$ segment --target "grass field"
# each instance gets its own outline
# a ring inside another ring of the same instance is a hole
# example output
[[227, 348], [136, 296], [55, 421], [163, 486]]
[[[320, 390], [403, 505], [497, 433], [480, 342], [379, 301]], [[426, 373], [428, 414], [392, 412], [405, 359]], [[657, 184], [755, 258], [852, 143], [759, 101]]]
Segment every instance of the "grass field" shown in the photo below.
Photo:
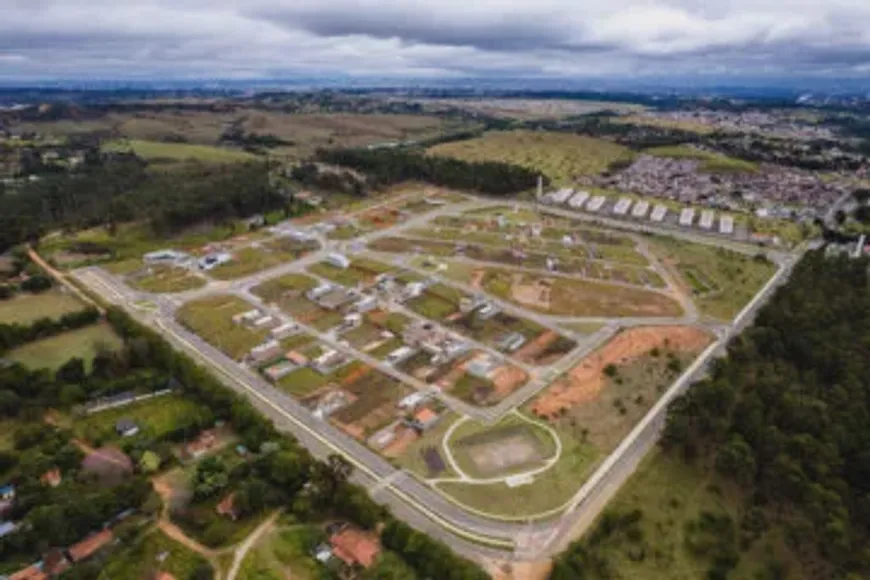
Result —
[[257, 286], [251, 292], [270, 302], [276, 302], [286, 293], [303, 293], [317, 286], [317, 281], [307, 276], [296, 274], [289, 274], [281, 277], [268, 280]]
[[478, 139], [441, 144], [429, 150], [429, 154], [450, 157], [471, 161], [502, 161], [541, 171], [553, 180], [559, 182], [570, 182], [577, 176], [599, 174], [615, 161], [630, 158], [633, 154], [626, 148], [611, 142], [574, 134], [530, 131], [512, 131], [508, 132], [491, 132]]
[[222, 280], [230, 280], [247, 276], [257, 272], [278, 266], [297, 259], [315, 248], [312, 246], [296, 243], [288, 239], [282, 239], [264, 243], [259, 247], [245, 247], [233, 252], [233, 259], [229, 262], [213, 269], [208, 273], [213, 277]]
[[257, 345], [263, 342], [268, 335], [268, 330], [252, 330], [232, 322], [232, 317], [237, 314], [251, 310], [253, 306], [242, 299], [232, 296], [214, 296], [185, 303], [178, 311], [178, 318], [181, 323], [208, 342], [220, 349], [233, 359], [239, 359]]
[[237, 580], [283, 580], [290, 577], [296, 580], [321, 580], [329, 576], [325, 568], [311, 556], [314, 547], [325, 539], [325, 534], [316, 526], [294, 526], [292, 527], [278, 527], [260, 540], [246, 556], [238, 573]]
[[133, 276], [125, 280], [131, 287], [153, 293], [169, 293], [186, 291], [202, 287], [206, 284], [206, 280], [185, 268], [177, 268], [164, 265], [150, 266], [141, 276]]
[[118, 420], [125, 418], [133, 420], [140, 428], [140, 434], [135, 436], [148, 439], [161, 437], [177, 428], [180, 419], [196, 413], [208, 411], [187, 398], [173, 395], [166, 395], [119, 408], [111, 409], [85, 416], [75, 422], [74, 429], [77, 434], [89, 441], [103, 443], [121, 438], [115, 431], [115, 426]]
[[518, 273], [488, 267], [483, 278], [483, 288], [498, 297], [542, 313], [570, 316], [634, 316], [671, 317], [683, 315], [682, 307], [674, 300], [662, 294], [639, 289], [588, 281], [563, 278], [549, 278]]
[[714, 132], [715, 128], [705, 124], [688, 120], [667, 119], [660, 117], [644, 115], [626, 115], [628, 116], [615, 117], [611, 119], [611, 122], [617, 123], [634, 124], [638, 125], [656, 127], [678, 129], [695, 132], [701, 134], [708, 134]]
[[135, 540], [128, 546], [114, 551], [103, 565], [98, 580], [114, 580], [122, 578], [151, 578], [158, 572], [168, 572], [177, 580], [195, 580], [202, 576], [197, 576], [197, 570], [210, 568], [208, 562], [201, 556], [168, 537], [158, 530], [150, 530]]
[[651, 148], [644, 152], [650, 155], [681, 159], [693, 159], [701, 161], [700, 171], [708, 173], [735, 173], [756, 172], [760, 169], [756, 163], [730, 157], [717, 153], [701, 150], [684, 145], [666, 146]]
[[330, 375], [322, 375], [307, 366], [296, 370], [278, 381], [277, 386], [286, 392], [296, 397], [305, 397], [328, 383], [330, 379]]
[[378, 274], [394, 271], [392, 267], [383, 263], [371, 260], [358, 258], [353, 260], [348, 268], [342, 269], [325, 262], [314, 264], [308, 267], [308, 271], [312, 273], [347, 287], [355, 287], [359, 284], [371, 284]]
[[[605, 281], [612, 281], [643, 286], [664, 287], [664, 282], [656, 272], [625, 264], [647, 265], [646, 258], [631, 247], [614, 245], [588, 246], [569, 248], [554, 243], [536, 244], [524, 243], [522, 254], [516, 254], [507, 242], [483, 244], [465, 242], [469, 237], [458, 229], [448, 233], [443, 231], [428, 235], [424, 232], [414, 232], [415, 238], [384, 237], [372, 242], [369, 247], [374, 251], [403, 254], [410, 250], [422, 253], [424, 266], [429, 257], [435, 256], [442, 259], [459, 255], [467, 260], [492, 264], [514, 266], [548, 273], [548, 258], [558, 258], [558, 272]], [[443, 237], [445, 242], [425, 238]], [[456, 240], [464, 240], [461, 248], [457, 246]], [[489, 236], [493, 234], [478, 234], [478, 237]], [[541, 247], [541, 252], [532, 250]]]
[[28, 324], [38, 319], [46, 317], [55, 319], [66, 314], [84, 309], [84, 304], [72, 295], [55, 289], [39, 294], [21, 293], [8, 300], [0, 300], [0, 324]]
[[[98, 227], [67, 234], [58, 232], [47, 235], [40, 242], [41, 253], [47, 256], [61, 268], [72, 268], [94, 263], [98, 263], [117, 274], [129, 274], [142, 267], [141, 256], [146, 253], [167, 248], [174, 248], [185, 251], [196, 250], [207, 244], [220, 241], [225, 241], [240, 235], [244, 227], [239, 221], [234, 227], [224, 226], [206, 226], [193, 228], [170, 237], [156, 236], [145, 222], [119, 224], [113, 236], [105, 227]], [[82, 243], [97, 245], [107, 250], [106, 255], [89, 255], [77, 253], [76, 246]], [[255, 239], [264, 235], [259, 232], [244, 232], [247, 239]]]
[[98, 352], [103, 348], [118, 350], [123, 346], [123, 342], [114, 332], [108, 324], [100, 323], [23, 345], [5, 354], [5, 358], [21, 363], [32, 368], [46, 368], [50, 370], [55, 370], [74, 357], [82, 358], [85, 362], [86, 368], [90, 368], [91, 363]]
[[461, 291], [449, 286], [442, 284], [436, 284], [426, 289], [422, 295], [407, 302], [406, 305], [409, 309], [420, 315], [433, 320], [440, 320], [458, 311], [460, 302], [466, 295]]
[[[469, 476], [478, 478], [499, 477], [530, 470], [543, 465], [546, 460], [552, 458], [558, 449], [551, 435], [541, 427], [510, 414], [494, 426], [470, 421], [463, 422], [452, 434], [449, 445], [459, 467]], [[534, 452], [524, 459], [509, 457], [513, 450], [510, 446], [501, 444], [511, 438], [528, 442], [530, 450], [534, 446]], [[505, 468], [494, 470], [482, 469], [478, 456], [488, 452], [497, 455], [504, 462]]]
[[573, 496], [592, 472], [600, 457], [594, 446], [574, 440], [562, 438], [563, 452], [558, 462], [549, 470], [535, 477], [532, 483], [511, 488], [503, 483], [479, 485], [449, 482], [437, 484], [440, 490], [466, 505], [489, 513], [514, 517], [530, 516], [560, 507]]
[[95, 131], [112, 132], [122, 137], [121, 144], [128, 140], [176, 145], [165, 141], [182, 140], [220, 150], [215, 146], [229, 124], [241, 120], [243, 132], [261, 135], [275, 135], [290, 143], [270, 150], [272, 155], [297, 159], [306, 158], [320, 147], [354, 147], [394, 141], [423, 139], [476, 127], [464, 120], [444, 119], [436, 116], [366, 113], [320, 113], [317, 104], [290, 112], [248, 108], [241, 108], [226, 112], [173, 109], [162, 111], [138, 111], [130, 113], [111, 113], [96, 119], [21, 123], [20, 130], [52, 135], [66, 135], [86, 133]]
[[173, 161], [182, 161], [193, 160], [214, 163], [230, 163], [241, 162], [256, 159], [253, 155], [244, 151], [228, 149], [205, 145], [195, 145], [183, 143], [170, 143], [154, 141], [133, 139], [112, 141], [103, 145], [102, 150], [108, 152], [122, 152], [131, 151], [143, 158], [150, 161], [168, 160]]
[[[730, 516], [735, 527], [739, 525], [743, 510], [743, 498], [734, 485], [711, 476], [712, 469], [686, 463], [681, 459], [656, 449], [645, 460], [608, 506], [606, 514], [622, 514], [640, 510], [640, 545], [612, 536], [599, 543], [595, 552], [607, 560], [613, 578], [642, 578], [646, 580], [698, 580], [707, 577], [714, 558], [720, 555], [718, 549], [706, 557], [693, 553], [687, 546], [699, 540], [696, 524], [703, 513]], [[802, 569], [784, 542], [782, 530], [774, 524], [746, 549], [733, 546], [739, 559], [729, 578], [788, 578], [792, 580], [810, 580], [811, 572]], [[771, 568], [776, 564], [785, 568], [785, 574], [771, 575]], [[641, 550], [647, 557], [637, 558]]]
[[665, 266], [677, 274], [678, 279], [683, 280], [684, 290], [690, 293], [703, 314], [722, 320], [731, 320], [776, 272], [776, 266], [767, 260], [707, 245], [689, 243], [666, 237], [652, 237], [650, 241], [650, 249], [663, 260]]
[[308, 156], [320, 147], [354, 147], [412, 139], [424, 139], [465, 127], [467, 123], [441, 119], [433, 116], [411, 115], [336, 113], [327, 114], [302, 112], [293, 114], [286, 114], [276, 111], [248, 111], [248, 117], [244, 124], [245, 131], [272, 134], [292, 142], [291, 146], [276, 148], [273, 153], [295, 158]]

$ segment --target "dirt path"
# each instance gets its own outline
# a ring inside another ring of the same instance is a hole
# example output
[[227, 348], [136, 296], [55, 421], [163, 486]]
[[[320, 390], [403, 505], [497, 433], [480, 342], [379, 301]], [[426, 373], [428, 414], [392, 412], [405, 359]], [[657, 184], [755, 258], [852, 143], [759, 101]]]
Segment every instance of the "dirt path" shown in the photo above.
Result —
[[113, 457], [107, 456], [103, 454], [97, 449], [93, 447], [86, 442], [75, 437], [72, 441], [85, 455], [91, 455], [97, 453], [107, 461], [115, 464], [125, 469], [125, 470], [129, 469], [129, 465]]
[[198, 553], [210, 561], [215, 570], [218, 570], [216, 559], [220, 552], [206, 547], [193, 539], [186, 535], [184, 531], [167, 519], [161, 517], [157, 524], [159, 529], [165, 534], [194, 552]]
[[153, 476], [151, 482], [154, 490], [160, 497], [163, 503], [163, 508], [156, 526], [167, 536], [181, 544], [192, 551], [201, 555], [208, 560], [214, 571], [216, 580], [221, 580], [221, 570], [218, 557], [223, 550], [214, 550], [203, 545], [190, 537], [179, 527], [169, 519], [169, 512], [173, 491], [171, 484], [162, 476]]
[[32, 247], [28, 247], [27, 251], [28, 257], [48, 274], [58, 282], [67, 288], [80, 299], [84, 302], [94, 307], [104, 316], [105, 310], [76, 286], [67, 280], [64, 274], [59, 271], [46, 262]]
[[235, 580], [242, 563], [249, 550], [259, 541], [261, 537], [272, 530], [281, 511], [276, 511], [244, 540], [238, 547], [235, 552], [232, 565], [226, 576], [226, 580]]

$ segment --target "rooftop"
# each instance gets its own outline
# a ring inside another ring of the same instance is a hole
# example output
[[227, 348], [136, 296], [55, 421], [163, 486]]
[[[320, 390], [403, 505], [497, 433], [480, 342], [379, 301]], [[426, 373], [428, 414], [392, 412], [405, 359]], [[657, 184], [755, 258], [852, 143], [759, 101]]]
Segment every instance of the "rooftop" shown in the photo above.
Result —
[[367, 568], [373, 565], [380, 552], [381, 548], [376, 539], [362, 531], [351, 527], [347, 527], [331, 537], [330, 542], [334, 551], [334, 555], [350, 566], [357, 564]]
[[68, 550], [70, 557], [73, 562], [78, 562], [89, 557], [108, 544], [113, 540], [113, 534], [111, 530], [103, 530], [103, 531], [93, 534], [84, 540], [70, 547]]

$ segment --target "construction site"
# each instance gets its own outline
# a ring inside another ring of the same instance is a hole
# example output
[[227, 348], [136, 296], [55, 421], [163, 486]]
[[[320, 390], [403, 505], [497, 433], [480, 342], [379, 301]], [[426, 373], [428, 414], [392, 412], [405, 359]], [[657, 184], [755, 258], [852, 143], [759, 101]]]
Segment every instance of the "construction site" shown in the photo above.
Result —
[[[463, 510], [505, 519], [552, 518], [567, 508], [606, 460], [687, 378], [728, 332], [755, 295], [765, 290], [781, 256], [734, 243], [722, 244], [724, 223], [716, 231], [706, 211], [696, 227], [710, 236], [648, 231], [574, 215], [581, 204], [587, 214], [604, 211], [604, 201], [583, 192], [553, 191], [536, 203], [500, 204], [475, 198], [417, 195], [316, 221], [306, 218], [279, 223], [266, 234], [224, 249], [234, 257], [211, 268], [196, 267], [197, 258], [168, 250], [149, 256], [144, 266], [114, 279], [140, 302], [149, 302], [227, 358], [225, 364], [256, 375], [267, 388], [291, 398], [318, 424], [328, 424]], [[666, 212], [649, 204], [619, 200], [609, 211], [630, 220], [655, 220]], [[253, 253], [284, 252], [287, 259], [240, 266], [237, 257]]]

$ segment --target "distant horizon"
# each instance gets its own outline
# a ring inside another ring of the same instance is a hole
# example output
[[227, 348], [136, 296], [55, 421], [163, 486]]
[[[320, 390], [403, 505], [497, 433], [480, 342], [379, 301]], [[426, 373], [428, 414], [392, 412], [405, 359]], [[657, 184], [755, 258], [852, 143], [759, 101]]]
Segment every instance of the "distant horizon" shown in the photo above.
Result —
[[472, 77], [450, 78], [378, 77], [356, 77], [340, 75], [310, 75], [312, 76], [247, 78], [213, 77], [179, 78], [160, 76], [142, 78], [93, 76], [42, 78], [0, 78], [0, 89], [9, 90], [60, 90], [81, 91], [140, 90], [168, 91], [177, 90], [231, 91], [258, 90], [314, 91], [321, 90], [369, 90], [428, 91], [447, 90], [454, 91], [603, 93], [616, 92], [643, 94], [710, 94], [719, 91], [762, 93], [785, 97], [808, 93], [835, 95], [840, 94], [870, 97], [870, 78], [836, 77], [793, 77], [779, 78], [742, 76], [644, 77], [602, 77], [573, 79], [546, 77]]

